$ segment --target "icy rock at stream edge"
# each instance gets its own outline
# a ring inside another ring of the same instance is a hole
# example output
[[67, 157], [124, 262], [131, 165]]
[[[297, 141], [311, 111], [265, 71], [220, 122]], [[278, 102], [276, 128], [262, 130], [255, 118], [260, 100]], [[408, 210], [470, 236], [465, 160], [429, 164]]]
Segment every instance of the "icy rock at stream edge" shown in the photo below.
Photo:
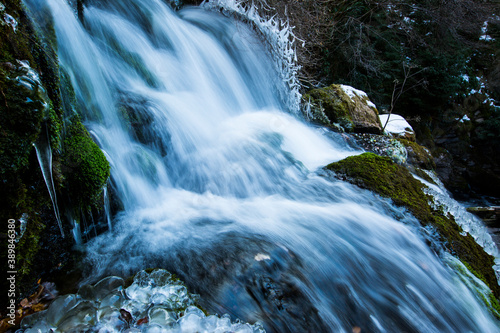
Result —
[[460, 225], [464, 233], [469, 233], [475, 240], [478, 244], [482, 246], [487, 253], [495, 257], [495, 265], [493, 268], [497, 278], [500, 282], [500, 255], [496, 245], [483, 222], [476, 216], [468, 212], [465, 207], [453, 199], [437, 176], [432, 171], [422, 170], [434, 181], [435, 185], [421, 178], [415, 177], [418, 179], [428, 187], [424, 191], [434, 198], [434, 208], [438, 209], [442, 209], [445, 214], [448, 213], [455, 217], [456, 222]]
[[18, 333], [47, 332], [186, 332], [239, 332], [243, 333], [265, 332], [260, 323], [252, 325], [237, 320], [233, 322], [227, 314], [220, 317], [216, 315], [206, 315], [201, 309], [196, 306], [198, 295], [188, 293], [186, 287], [166, 270], [158, 269], [149, 273], [143, 270], [137, 273], [132, 284], [126, 288], [126, 283], [122, 278], [114, 276], [107, 277], [93, 285], [83, 285], [76, 294], [70, 294], [57, 297], [46, 311], [36, 313], [23, 319]]

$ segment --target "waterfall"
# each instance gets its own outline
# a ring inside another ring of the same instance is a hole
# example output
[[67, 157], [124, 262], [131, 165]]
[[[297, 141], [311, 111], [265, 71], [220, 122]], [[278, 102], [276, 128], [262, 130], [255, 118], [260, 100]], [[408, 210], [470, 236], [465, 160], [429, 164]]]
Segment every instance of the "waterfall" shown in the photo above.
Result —
[[250, 322], [261, 321], [268, 332], [351, 332], [359, 328], [366, 332], [499, 332], [500, 326], [483, 302], [489, 292], [484, 284], [470, 276], [458, 260], [445, 253], [434, 253], [426, 243], [433, 240], [412, 216], [372, 193], [336, 179], [322, 168], [325, 164], [362, 152], [351, 147], [343, 135], [307, 125], [293, 114], [284, 92], [292, 99], [296, 97], [271, 57], [269, 49], [251, 28], [231, 16], [195, 7], [174, 11], [162, 0], [127, 0], [87, 1], [81, 23], [64, 0], [24, 0], [32, 12], [51, 13], [57, 40], [59, 60], [72, 80], [84, 122], [110, 160], [113, 188], [124, 209], [113, 216], [113, 229], [87, 242], [86, 262], [92, 271], [85, 282], [93, 282], [108, 274], [127, 276], [147, 267], [166, 268], [176, 273], [202, 297], [208, 310], [231, 315]]

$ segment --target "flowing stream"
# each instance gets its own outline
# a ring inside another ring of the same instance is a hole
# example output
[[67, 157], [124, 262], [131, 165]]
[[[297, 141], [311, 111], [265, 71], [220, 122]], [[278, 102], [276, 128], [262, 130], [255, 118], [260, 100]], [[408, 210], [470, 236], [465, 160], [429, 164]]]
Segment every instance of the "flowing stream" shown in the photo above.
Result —
[[25, 0], [39, 26], [45, 21], [53, 22], [61, 66], [69, 73], [85, 124], [110, 161], [113, 191], [124, 208], [111, 219], [112, 228], [87, 243], [88, 282], [110, 274], [126, 276], [148, 267], [162, 267], [178, 274], [193, 291], [200, 293], [205, 307], [210, 311], [225, 313], [249, 322], [261, 321], [268, 332], [353, 332], [359, 328], [366, 332], [498, 332], [500, 328], [479, 295], [486, 286], [456, 269], [462, 265], [447, 253], [431, 251], [432, 230], [423, 230], [413, 217], [373, 194], [332, 178], [321, 166], [361, 152], [350, 147], [344, 136], [309, 126], [295, 116], [286, 99], [290, 94], [267, 47], [247, 25], [235, 18], [201, 8], [186, 8], [175, 12], [162, 0], [126, 0], [86, 1], [82, 23], [64, 0]]

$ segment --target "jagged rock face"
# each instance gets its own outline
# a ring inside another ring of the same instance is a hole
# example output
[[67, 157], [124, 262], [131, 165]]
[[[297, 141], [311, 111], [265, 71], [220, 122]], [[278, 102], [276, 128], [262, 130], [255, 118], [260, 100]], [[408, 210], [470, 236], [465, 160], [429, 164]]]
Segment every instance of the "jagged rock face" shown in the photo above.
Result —
[[364, 92], [345, 85], [334, 84], [324, 88], [313, 89], [303, 96], [304, 103], [308, 104], [310, 108], [310, 113], [308, 116], [313, 120], [324, 124], [337, 123], [347, 132], [363, 133], [382, 134], [382, 129], [376, 107]]

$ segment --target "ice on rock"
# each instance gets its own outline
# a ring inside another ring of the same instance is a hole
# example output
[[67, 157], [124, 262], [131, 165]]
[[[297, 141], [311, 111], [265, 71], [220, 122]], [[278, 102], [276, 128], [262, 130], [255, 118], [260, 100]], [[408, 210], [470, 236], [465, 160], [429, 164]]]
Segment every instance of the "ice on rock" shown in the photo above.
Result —
[[182, 331], [189, 332], [194, 332], [199, 331], [202, 324], [202, 318], [198, 316], [195, 314], [189, 314], [184, 316], [179, 320], [179, 324]]
[[30, 328], [24, 331], [24, 333], [43, 333], [50, 332], [50, 327], [46, 322], [42, 321], [40, 322], [37, 323], [37, 324]]
[[73, 294], [61, 296], [56, 298], [46, 312], [45, 317], [46, 322], [50, 325], [56, 326], [67, 312], [71, 309], [76, 306], [79, 300], [77, 296]]
[[123, 303], [125, 299], [123, 295], [120, 291], [113, 291], [103, 298], [100, 303], [99, 308], [114, 307], [118, 307]]
[[135, 282], [125, 290], [127, 297], [136, 301], [145, 303], [149, 302], [152, 292], [152, 288], [148, 285], [141, 287], [141, 285], [137, 284]]
[[83, 299], [90, 300], [94, 299], [94, 295], [95, 295], [94, 291], [94, 287], [91, 285], [84, 285], [80, 287], [77, 293], [78, 296]]
[[91, 326], [96, 324], [97, 310], [94, 302], [84, 300], [79, 303], [69, 311], [65, 315], [60, 321], [60, 323], [58, 326], [58, 330], [62, 327], [70, 328], [75, 326], [74, 323], [78, 324], [89, 325]]
[[233, 328], [233, 329], [235, 333], [253, 333], [254, 331], [253, 329], [250, 325], [246, 324], [240, 324]]
[[231, 320], [229, 315], [228, 314], [224, 314], [217, 323], [217, 328], [220, 329], [224, 330], [224, 331], [232, 329], [231, 328]]
[[161, 325], [155, 324], [151, 324], [153, 325], [150, 325], [141, 332], [148, 333], [165, 333], [167, 332]]
[[125, 283], [123, 279], [115, 276], [105, 278], [93, 285], [86, 285], [81, 287], [77, 295], [72, 294], [59, 297], [46, 310], [24, 318], [21, 324], [22, 329], [17, 332], [96, 332], [103, 333], [126, 332], [130, 333], [139, 332], [159, 332], [163, 333], [198, 332], [265, 332], [259, 324], [252, 325], [237, 321], [232, 323], [228, 314], [221, 317], [213, 315], [207, 317], [203, 311], [195, 306], [198, 296], [189, 294], [186, 288], [180, 281], [172, 279], [172, 275], [164, 270], [156, 270], [150, 274], [145, 271], [137, 273], [132, 284], [128, 288], [123, 289]]
[[148, 317], [149, 323], [154, 323], [158, 324], [162, 326], [167, 326], [167, 327], [171, 325], [177, 321], [177, 315], [173, 312], [169, 311], [166, 309], [162, 307], [154, 306], [148, 311]]
[[171, 273], [167, 271], [162, 269], [160, 269], [153, 271], [149, 276], [149, 277], [155, 284], [155, 286], [161, 287], [172, 283], [172, 277]]
[[111, 276], [103, 279], [98, 282], [94, 285], [94, 289], [95, 297], [99, 299], [103, 298], [114, 290], [121, 290], [121, 289], [125, 284], [124, 280], [122, 278], [115, 276]]
[[111, 318], [115, 317], [119, 318], [121, 315], [119, 309], [112, 307], [107, 307], [105, 308], [101, 308], [97, 310], [97, 315], [98, 321], [106, 321], [110, 319]]
[[36, 323], [39, 323], [41, 319], [45, 316], [46, 311], [39, 311], [41, 312], [37, 312], [29, 316], [23, 318], [20, 324], [20, 327], [23, 328], [34, 327]]
[[214, 315], [210, 315], [204, 319], [204, 329], [208, 331], [209, 328], [215, 328], [217, 327], [217, 323], [219, 319], [220, 318]]
[[185, 310], [184, 315], [193, 314], [194, 314], [200, 317], [205, 317], [205, 315], [203, 311], [197, 307], [195, 306], [190, 306]]
[[134, 277], [134, 284], [135, 284], [141, 287], [146, 287], [151, 285], [152, 283], [149, 273], [145, 272], [147, 271], [141, 270], [143, 271], [139, 271]]
[[170, 295], [167, 295], [163, 293], [156, 293], [152, 295], [150, 299], [150, 303], [157, 305], [169, 305], [172, 303]]
[[138, 318], [142, 318], [146, 316], [149, 305], [149, 303], [133, 300], [127, 300], [122, 304], [121, 308], [129, 312], [133, 317]]

